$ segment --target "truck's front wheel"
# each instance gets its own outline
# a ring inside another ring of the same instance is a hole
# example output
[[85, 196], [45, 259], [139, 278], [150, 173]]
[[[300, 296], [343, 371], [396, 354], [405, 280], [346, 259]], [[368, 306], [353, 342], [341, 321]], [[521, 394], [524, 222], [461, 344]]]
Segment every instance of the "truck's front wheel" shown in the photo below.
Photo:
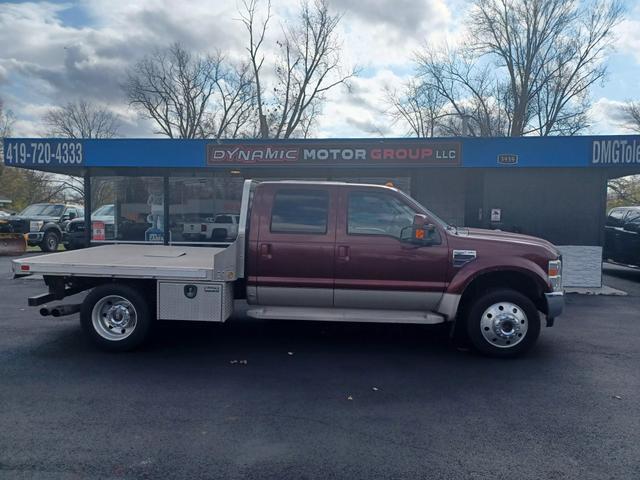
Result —
[[44, 233], [43, 239], [40, 245], [41, 250], [44, 252], [52, 252], [57, 251], [59, 244], [60, 239], [55, 231], [51, 230]]
[[143, 296], [130, 286], [118, 284], [106, 284], [95, 288], [87, 295], [81, 307], [80, 317], [82, 326], [84, 330], [94, 343], [103, 349], [111, 351], [125, 351], [133, 349], [143, 343], [150, 331], [152, 320], [147, 302]]
[[502, 357], [509, 357], [519, 355], [530, 349], [536, 342], [540, 332], [540, 318], [534, 303], [526, 296], [516, 291], [508, 289], [502, 289], [488, 292], [476, 298], [468, 311], [466, 320], [467, 332], [471, 341], [476, 349], [487, 355]]

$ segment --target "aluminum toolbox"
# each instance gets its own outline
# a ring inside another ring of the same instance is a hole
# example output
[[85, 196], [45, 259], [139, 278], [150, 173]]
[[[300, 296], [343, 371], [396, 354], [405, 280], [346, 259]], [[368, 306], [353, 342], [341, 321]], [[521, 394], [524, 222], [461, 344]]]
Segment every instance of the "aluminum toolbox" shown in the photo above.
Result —
[[201, 282], [193, 283], [166, 281], [159, 281], [157, 291], [157, 318], [161, 320], [177, 320], [223, 322], [230, 316], [233, 310], [233, 282]]

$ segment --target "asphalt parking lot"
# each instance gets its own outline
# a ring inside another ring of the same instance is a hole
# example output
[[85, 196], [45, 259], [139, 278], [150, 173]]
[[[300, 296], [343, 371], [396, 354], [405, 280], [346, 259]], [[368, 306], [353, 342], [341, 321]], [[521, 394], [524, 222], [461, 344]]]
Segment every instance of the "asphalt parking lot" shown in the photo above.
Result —
[[0, 256], [0, 478], [94, 479], [115, 478], [263, 478], [292, 479], [310, 478], [593, 479], [640, 479], [640, 274], [617, 267], [606, 275], [631, 292], [627, 297], [569, 296], [566, 312], [551, 329], [545, 329], [535, 350], [524, 358], [504, 361], [485, 358], [452, 348], [443, 329], [405, 326], [233, 321], [224, 325], [162, 323], [144, 350], [125, 354], [106, 354], [95, 350], [82, 336], [76, 315], [59, 319], [43, 318], [26, 305], [26, 297], [44, 290], [41, 280], [10, 280], [9, 259]]

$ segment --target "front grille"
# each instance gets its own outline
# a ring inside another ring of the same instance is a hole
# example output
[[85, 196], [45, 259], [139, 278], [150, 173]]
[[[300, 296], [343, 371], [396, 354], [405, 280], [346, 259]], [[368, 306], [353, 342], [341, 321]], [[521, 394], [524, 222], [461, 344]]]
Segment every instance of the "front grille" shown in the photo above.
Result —
[[29, 233], [29, 225], [28, 221], [20, 220], [11, 220], [7, 222], [9, 223], [0, 224], [0, 233]]

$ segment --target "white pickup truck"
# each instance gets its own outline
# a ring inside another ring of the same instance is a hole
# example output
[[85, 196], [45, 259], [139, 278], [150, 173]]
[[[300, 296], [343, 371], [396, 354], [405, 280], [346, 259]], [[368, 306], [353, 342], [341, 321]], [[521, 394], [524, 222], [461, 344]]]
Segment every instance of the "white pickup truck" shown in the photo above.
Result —
[[237, 238], [226, 248], [149, 245], [110, 245], [13, 260], [15, 275], [42, 274], [49, 291], [29, 299], [31, 306], [40, 306], [90, 289], [82, 303], [42, 307], [40, 314], [58, 316], [79, 312], [83, 329], [100, 347], [111, 350], [129, 350], [142, 343], [157, 320], [177, 320], [224, 322], [231, 316], [236, 298], [248, 301], [250, 318], [267, 319], [435, 324], [448, 322], [469, 338], [478, 351], [498, 357], [522, 354], [536, 342], [544, 319], [549, 327], [564, 308], [559, 251], [546, 240], [511, 233], [451, 227], [398, 189], [381, 186], [330, 182], [245, 182]]
[[214, 241], [223, 241], [232, 240], [237, 236], [240, 219], [240, 215], [234, 214], [222, 213], [209, 218], [202, 222], [185, 222], [183, 228], [183, 237], [185, 240]]

